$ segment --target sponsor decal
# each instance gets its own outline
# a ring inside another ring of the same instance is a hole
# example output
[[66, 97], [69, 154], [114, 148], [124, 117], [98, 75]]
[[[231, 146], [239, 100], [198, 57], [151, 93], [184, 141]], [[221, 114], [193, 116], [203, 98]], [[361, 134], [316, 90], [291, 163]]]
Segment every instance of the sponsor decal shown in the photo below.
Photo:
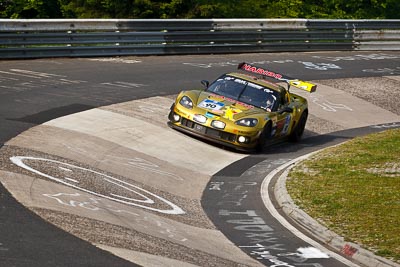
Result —
[[199, 107], [207, 109], [214, 111], [219, 110], [225, 106], [225, 104], [221, 102], [214, 100], [209, 99], [205, 99], [197, 106]]
[[279, 80], [280, 79], [283, 77], [281, 74], [276, 73], [272, 71], [266, 70], [262, 68], [253, 66], [246, 63], [241, 64], [243, 65], [239, 65], [240, 68], [249, 72], [250, 72], [274, 78]]
[[216, 117], [215, 115], [208, 112], [207, 111], [205, 115], [207, 118], [211, 118], [212, 119]]
[[259, 74], [264, 76], [273, 78], [280, 81], [283, 81], [293, 86], [306, 91], [311, 92], [315, 92], [317, 86], [314, 84], [297, 79], [286, 76], [260, 67], [253, 66], [247, 63], [242, 62], [244, 63], [242, 63], [238, 65], [238, 69], [241, 69], [252, 73]]
[[234, 115], [235, 115], [242, 112], [242, 110], [235, 108], [233, 108], [229, 106], [227, 106], [224, 113], [223, 117], [225, 118], [233, 121], [234, 119]]

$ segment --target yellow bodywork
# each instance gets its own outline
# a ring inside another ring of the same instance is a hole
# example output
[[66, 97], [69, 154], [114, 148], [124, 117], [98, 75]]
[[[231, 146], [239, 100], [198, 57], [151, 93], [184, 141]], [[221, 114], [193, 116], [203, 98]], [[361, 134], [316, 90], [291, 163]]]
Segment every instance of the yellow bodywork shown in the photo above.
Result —
[[[241, 102], [231, 98], [211, 93], [206, 90], [198, 90], [182, 91], [177, 97], [171, 108], [169, 116], [169, 124], [171, 127], [185, 132], [214, 142], [241, 150], [252, 150], [257, 148], [260, 144], [260, 138], [265, 138], [265, 132], [267, 127], [269, 130], [267, 143], [290, 136], [297, 124], [303, 112], [307, 112], [307, 101], [300, 96], [290, 93], [283, 87], [255, 77], [244, 74], [234, 73], [229, 73], [230, 76], [250, 81], [263, 86], [272, 90], [277, 90], [281, 94], [287, 96], [287, 102], [282, 109], [273, 112]], [[251, 127], [247, 126], [237, 125], [241, 119], [253, 119], [257, 120], [257, 124]], [[192, 102], [192, 106], [188, 106], [182, 105], [181, 100], [185, 97], [189, 98]], [[222, 124], [226, 124], [223, 129], [215, 127]]]

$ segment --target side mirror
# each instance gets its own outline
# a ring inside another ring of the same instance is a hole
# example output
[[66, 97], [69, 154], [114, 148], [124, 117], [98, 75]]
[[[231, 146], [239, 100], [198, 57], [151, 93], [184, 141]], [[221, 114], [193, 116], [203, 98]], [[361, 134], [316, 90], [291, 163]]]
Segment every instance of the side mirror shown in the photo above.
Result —
[[293, 108], [287, 106], [282, 109], [278, 111], [280, 112], [277, 112], [280, 114], [287, 113], [285, 112], [289, 113], [293, 113]]
[[209, 81], [205, 80], [202, 80], [201, 83], [205, 88], [208, 88], [209, 86]]

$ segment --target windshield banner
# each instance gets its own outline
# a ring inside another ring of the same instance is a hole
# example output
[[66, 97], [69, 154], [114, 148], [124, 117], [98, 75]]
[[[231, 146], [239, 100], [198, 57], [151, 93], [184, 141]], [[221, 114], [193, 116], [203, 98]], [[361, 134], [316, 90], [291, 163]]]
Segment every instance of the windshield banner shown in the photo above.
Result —
[[246, 71], [264, 76], [273, 78], [277, 80], [285, 82], [292, 86], [310, 92], [315, 92], [316, 90], [317, 85], [304, 81], [286, 76], [264, 68], [259, 67], [243, 62], [238, 65], [238, 69], [241, 69]]

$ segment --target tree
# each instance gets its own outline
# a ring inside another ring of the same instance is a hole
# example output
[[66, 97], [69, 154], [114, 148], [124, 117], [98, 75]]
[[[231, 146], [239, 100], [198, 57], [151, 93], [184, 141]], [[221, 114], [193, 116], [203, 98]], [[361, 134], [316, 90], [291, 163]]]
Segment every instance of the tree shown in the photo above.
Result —
[[1, 17], [14, 18], [23, 18], [27, 19], [40, 18], [57, 18], [61, 17], [60, 7], [58, 0], [15, 0], [11, 1], [9, 0], [5, 0], [0, 2], [0, 11]]
[[264, 3], [269, 1], [241, 0], [227, 0], [213, 1], [202, 0], [198, 1], [193, 1], [192, 9], [188, 11], [187, 16], [189, 18], [259, 18], [263, 17], [265, 4]]
[[394, 0], [117, 0], [0, 0], [0, 17], [5, 18], [305, 18], [346, 19], [393, 19], [400, 18], [400, 0]]

